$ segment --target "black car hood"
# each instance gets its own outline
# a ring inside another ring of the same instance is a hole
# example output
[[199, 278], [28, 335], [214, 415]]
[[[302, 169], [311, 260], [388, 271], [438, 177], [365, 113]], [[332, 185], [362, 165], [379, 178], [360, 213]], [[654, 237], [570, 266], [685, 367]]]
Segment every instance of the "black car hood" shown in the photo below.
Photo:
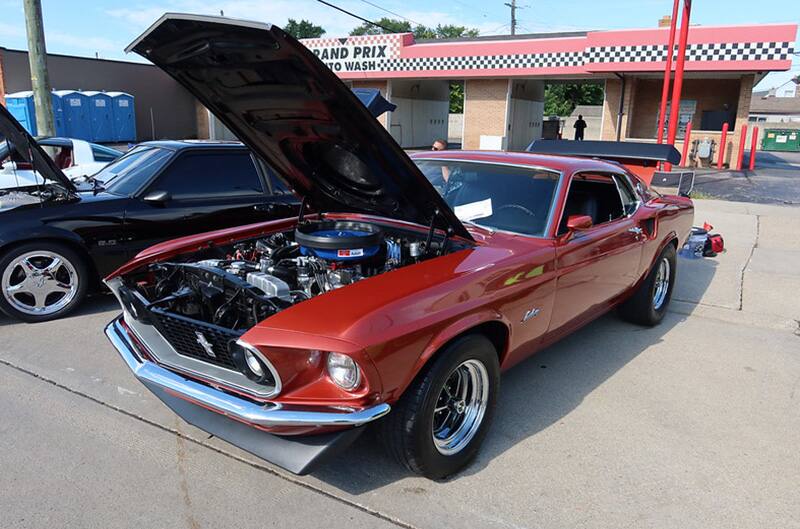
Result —
[[384, 128], [343, 82], [310, 51], [278, 27], [267, 24], [223, 18], [180, 14], [165, 14], [127, 48], [145, 57], [174, 78], [194, 95], [244, 143], [265, 160], [315, 211], [368, 213], [425, 225], [435, 222], [437, 227], [471, 240], [466, 229], [430, 183]]
[[19, 156], [27, 162], [44, 178], [63, 187], [66, 191], [75, 192], [75, 187], [68, 177], [58, 168], [52, 159], [35, 140], [10, 113], [4, 106], [0, 104], [0, 140], [10, 142], [9, 147], [14, 149]]

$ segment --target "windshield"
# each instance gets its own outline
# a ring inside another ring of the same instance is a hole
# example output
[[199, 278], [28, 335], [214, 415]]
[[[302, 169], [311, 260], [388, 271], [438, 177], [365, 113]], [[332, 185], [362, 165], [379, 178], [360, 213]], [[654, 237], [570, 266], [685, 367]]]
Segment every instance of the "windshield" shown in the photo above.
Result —
[[542, 169], [486, 163], [443, 160], [415, 160], [416, 164], [461, 220], [489, 228], [540, 237], [545, 234], [559, 179], [559, 173]]
[[147, 146], [140, 146], [132, 149], [129, 153], [109, 164], [95, 174], [94, 178], [103, 184], [107, 191], [116, 194], [129, 196], [133, 194], [164, 166], [173, 153], [173, 151], [157, 147]]

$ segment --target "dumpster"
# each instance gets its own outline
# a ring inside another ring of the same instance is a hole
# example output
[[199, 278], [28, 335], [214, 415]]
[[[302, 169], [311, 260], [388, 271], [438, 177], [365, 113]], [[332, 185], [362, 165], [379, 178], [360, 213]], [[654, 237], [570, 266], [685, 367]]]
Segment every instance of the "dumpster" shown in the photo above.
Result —
[[[6, 105], [9, 111], [32, 136], [38, 136], [38, 127], [36, 123], [36, 111], [32, 91], [22, 91], [6, 95]], [[61, 97], [54, 91], [52, 94], [52, 106], [54, 115], [55, 135], [60, 136], [65, 135], [65, 128], [63, 116], [62, 101]]]
[[90, 110], [90, 103], [89, 99], [83, 92], [71, 90], [59, 90], [54, 92], [61, 98], [61, 103], [64, 126], [64, 135], [73, 138], [82, 139], [88, 141], [92, 141], [92, 124]]
[[109, 142], [114, 141], [113, 134], [112, 99], [106, 92], [94, 91], [84, 91], [83, 93], [88, 99], [89, 105], [88, 105], [91, 124], [91, 141], [96, 142]]
[[766, 129], [763, 135], [761, 149], [766, 151], [800, 152], [800, 130], [796, 129]]
[[134, 98], [132, 95], [122, 92], [106, 92], [111, 98], [112, 115], [113, 141], [118, 142], [134, 142], [136, 139], [136, 126], [135, 121]]

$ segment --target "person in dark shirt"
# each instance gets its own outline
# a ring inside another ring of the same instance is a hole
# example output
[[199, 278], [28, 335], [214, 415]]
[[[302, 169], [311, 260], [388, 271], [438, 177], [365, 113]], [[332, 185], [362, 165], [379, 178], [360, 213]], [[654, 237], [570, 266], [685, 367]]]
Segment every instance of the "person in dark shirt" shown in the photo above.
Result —
[[576, 141], [580, 141], [584, 140], [584, 131], [587, 126], [586, 122], [583, 120], [582, 115], [578, 115], [578, 118], [574, 124], [575, 132], [574, 138]]

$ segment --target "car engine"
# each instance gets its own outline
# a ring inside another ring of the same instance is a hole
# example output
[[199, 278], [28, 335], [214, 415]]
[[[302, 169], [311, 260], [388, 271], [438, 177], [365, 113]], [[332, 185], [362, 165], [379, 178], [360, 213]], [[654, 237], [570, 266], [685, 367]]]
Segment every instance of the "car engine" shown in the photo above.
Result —
[[417, 234], [396, 230], [385, 230], [372, 223], [341, 221], [302, 222], [294, 231], [275, 233], [267, 237], [240, 242], [226, 248], [214, 247], [185, 257], [180, 261], [150, 264], [145, 274], [128, 280], [128, 285], [145, 299], [147, 312], [182, 316], [231, 330], [245, 330], [273, 314], [313, 297], [391, 270], [463, 248], [463, 244], [440, 237], [431, 237], [429, 241]]

